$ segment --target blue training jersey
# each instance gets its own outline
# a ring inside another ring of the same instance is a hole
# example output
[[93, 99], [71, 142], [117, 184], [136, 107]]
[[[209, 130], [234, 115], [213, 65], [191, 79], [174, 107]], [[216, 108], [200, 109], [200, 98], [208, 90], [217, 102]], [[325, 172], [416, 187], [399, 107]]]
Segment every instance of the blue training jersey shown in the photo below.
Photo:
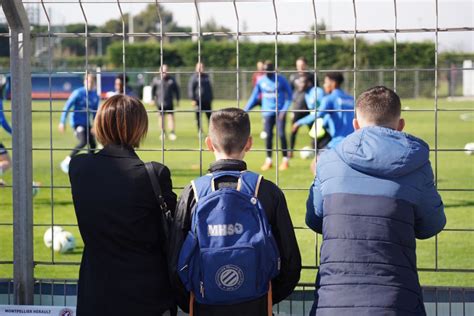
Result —
[[4, 115], [3, 108], [3, 101], [0, 97], [0, 125], [5, 131], [11, 135], [12, 134], [12, 130], [6, 119]]
[[[323, 89], [320, 87], [312, 87], [312, 88], [308, 90], [305, 94], [305, 99], [307, 106], [309, 110], [314, 110], [316, 107], [319, 108], [322, 100], [325, 94]], [[315, 119], [316, 116], [314, 112], [313, 112], [298, 120], [296, 123], [298, 126], [305, 125], [311, 125], [314, 123]]]
[[[278, 94], [278, 110], [283, 112], [287, 111], [292, 101], [292, 90], [286, 78], [280, 75], [270, 77], [266, 76], [262, 76], [258, 81], [252, 93], [244, 110], [247, 111], [251, 110], [256, 104], [261, 94], [262, 111], [262, 115], [266, 117], [275, 115], [275, 111], [277, 107], [276, 102], [277, 96]], [[278, 81], [278, 92], [276, 93], [276, 77]]]
[[[63, 109], [60, 121], [63, 124], [65, 124], [68, 115], [71, 110], [72, 112], [70, 122], [71, 126], [74, 128], [80, 125], [85, 127], [87, 126], [91, 127], [92, 125], [89, 117], [95, 118], [96, 113], [99, 105], [99, 98], [95, 90], [90, 91], [86, 94], [86, 89], [83, 87], [74, 90], [68, 99]], [[89, 102], [87, 107], [87, 95], [88, 93], [88, 100]], [[88, 108], [89, 112], [87, 114], [86, 112]]]
[[[336, 146], [343, 139], [354, 131], [353, 125], [354, 113], [354, 100], [352, 96], [347, 94], [341, 89], [335, 89], [332, 93], [324, 97], [321, 102], [317, 116], [318, 118], [323, 117], [325, 128], [332, 138], [327, 147], [332, 148]], [[343, 113], [338, 111], [343, 110]], [[331, 112], [326, 112], [328, 110]]]

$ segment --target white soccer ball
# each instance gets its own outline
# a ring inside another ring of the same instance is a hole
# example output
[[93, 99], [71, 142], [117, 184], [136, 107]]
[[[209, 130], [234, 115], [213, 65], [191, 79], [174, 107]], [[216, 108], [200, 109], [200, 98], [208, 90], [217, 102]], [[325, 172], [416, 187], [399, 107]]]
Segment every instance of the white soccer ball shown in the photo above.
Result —
[[311, 147], [310, 146], [306, 146], [301, 149], [303, 150], [300, 150], [300, 155], [301, 159], [305, 160], [314, 158], [315, 154], [315, 150]]
[[55, 252], [64, 253], [71, 251], [75, 248], [76, 244], [76, 241], [74, 237], [71, 233], [66, 231], [62, 231], [55, 236], [54, 244], [53, 245], [53, 249]]
[[465, 154], [469, 155], [473, 155], [474, 153], [474, 143], [467, 143], [464, 148], [465, 150]]
[[45, 244], [47, 248], [51, 248], [53, 245], [53, 235], [56, 242], [57, 236], [60, 232], [64, 231], [62, 227], [60, 226], [54, 226], [49, 228], [48, 228], [45, 233], [43, 239]]

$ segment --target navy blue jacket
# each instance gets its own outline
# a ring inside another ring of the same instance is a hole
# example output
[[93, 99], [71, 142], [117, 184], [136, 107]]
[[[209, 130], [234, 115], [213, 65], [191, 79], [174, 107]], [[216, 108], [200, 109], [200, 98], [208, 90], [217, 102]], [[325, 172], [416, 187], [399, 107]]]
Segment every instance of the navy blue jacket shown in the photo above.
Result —
[[316, 292], [312, 315], [377, 315], [425, 315], [422, 294], [416, 267], [416, 238], [423, 239], [432, 237], [441, 231], [446, 224], [443, 203], [434, 185], [432, 169], [429, 160], [429, 147], [425, 142], [408, 134], [381, 127], [366, 127], [350, 135], [335, 148], [322, 154], [318, 161], [316, 178], [311, 188], [307, 204], [306, 224], [313, 230], [324, 235], [320, 253], [320, 266], [316, 283]]

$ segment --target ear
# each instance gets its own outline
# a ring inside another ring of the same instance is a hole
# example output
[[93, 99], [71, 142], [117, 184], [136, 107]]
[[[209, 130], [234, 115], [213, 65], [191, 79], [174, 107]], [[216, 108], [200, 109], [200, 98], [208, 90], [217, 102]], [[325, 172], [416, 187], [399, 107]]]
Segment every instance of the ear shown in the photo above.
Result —
[[404, 129], [405, 125], [405, 120], [402, 118], [400, 118], [398, 124], [397, 131], [402, 131]]
[[208, 135], [205, 139], [205, 142], [207, 146], [207, 148], [210, 152], [214, 152], [215, 150], [214, 146], [213, 145], [210, 137]]
[[253, 138], [250, 136], [248, 139], [246, 144], [244, 148], [244, 152], [247, 152], [252, 148], [253, 144]]
[[354, 130], [358, 130], [360, 129], [360, 125], [358, 119], [356, 118], [353, 119], [353, 124]]

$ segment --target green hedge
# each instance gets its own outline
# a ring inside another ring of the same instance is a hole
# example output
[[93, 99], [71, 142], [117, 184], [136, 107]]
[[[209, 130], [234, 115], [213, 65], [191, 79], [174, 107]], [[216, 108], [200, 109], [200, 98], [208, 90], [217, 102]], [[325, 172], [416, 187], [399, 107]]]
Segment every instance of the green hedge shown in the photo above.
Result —
[[[353, 41], [337, 39], [329, 41], [323, 40], [317, 42], [318, 67], [327, 69], [332, 68], [353, 68]], [[360, 40], [357, 44], [357, 58], [358, 68], [385, 68], [393, 66], [393, 42], [382, 42], [370, 43]], [[419, 42], [417, 43], [398, 43], [397, 50], [397, 66], [402, 67], [434, 67], [434, 44], [429, 42]], [[236, 67], [236, 42], [226, 42], [206, 41], [201, 44], [201, 52], [202, 60], [207, 64], [215, 68]], [[160, 43], [144, 43], [126, 44], [126, 62], [128, 68], [156, 67], [160, 66]], [[164, 62], [175, 67], [193, 67], [197, 60], [198, 47], [196, 42], [187, 41], [163, 45]], [[305, 56], [312, 64], [314, 47], [312, 41], [302, 41], [298, 43], [278, 43], [278, 63], [281, 68], [293, 68], [296, 59], [301, 56]], [[272, 59], [275, 52], [275, 47], [273, 43], [240, 43], [240, 67], [254, 67], [256, 60]], [[122, 43], [114, 43], [107, 48], [108, 61], [115, 66], [120, 66], [122, 62]]]

